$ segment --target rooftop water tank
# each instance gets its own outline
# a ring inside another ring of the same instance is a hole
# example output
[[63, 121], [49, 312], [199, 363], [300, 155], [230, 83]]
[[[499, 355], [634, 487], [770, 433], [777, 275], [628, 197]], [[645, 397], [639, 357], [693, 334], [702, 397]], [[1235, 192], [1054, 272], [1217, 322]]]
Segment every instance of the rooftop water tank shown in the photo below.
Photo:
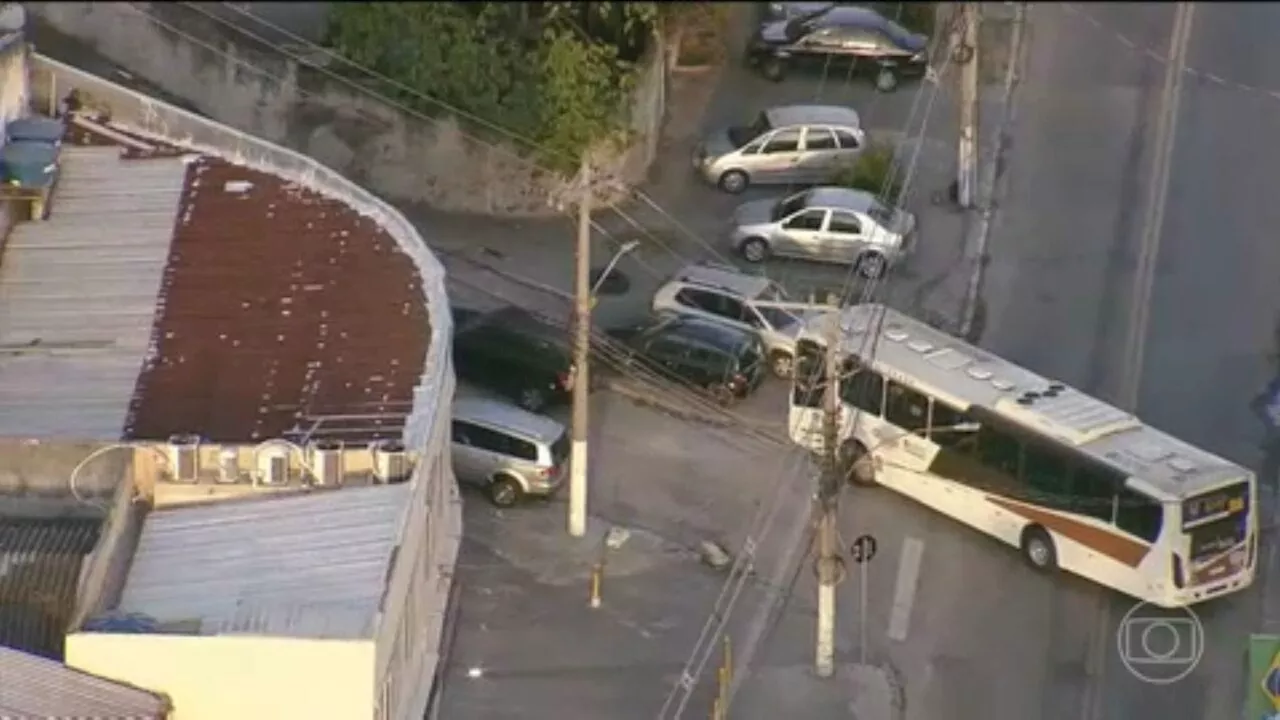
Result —
[[56, 178], [58, 169], [58, 150], [53, 146], [44, 142], [23, 141], [7, 143], [0, 151], [0, 166], [6, 183], [26, 189], [42, 189], [50, 187]]
[[42, 117], [28, 117], [10, 121], [6, 127], [7, 142], [20, 142], [24, 141], [43, 142], [56, 146], [60, 145], [65, 133], [65, 127], [62, 122]]

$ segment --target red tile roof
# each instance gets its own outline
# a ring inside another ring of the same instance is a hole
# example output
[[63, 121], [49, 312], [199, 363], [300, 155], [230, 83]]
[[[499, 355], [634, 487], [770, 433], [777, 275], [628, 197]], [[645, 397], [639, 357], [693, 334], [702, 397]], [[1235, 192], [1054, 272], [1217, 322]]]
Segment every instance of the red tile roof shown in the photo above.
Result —
[[[190, 432], [216, 442], [241, 442], [280, 437], [322, 415], [375, 414], [390, 416], [351, 424], [363, 430], [338, 437], [349, 441], [398, 436], [412, 403], [412, 391], [422, 371], [430, 335], [418, 273], [385, 230], [349, 206], [287, 180], [205, 154], [190, 162], [155, 321], [151, 357], [140, 374], [125, 432], [128, 439], [161, 439]], [[68, 135], [68, 142], [102, 142], [80, 130]]]

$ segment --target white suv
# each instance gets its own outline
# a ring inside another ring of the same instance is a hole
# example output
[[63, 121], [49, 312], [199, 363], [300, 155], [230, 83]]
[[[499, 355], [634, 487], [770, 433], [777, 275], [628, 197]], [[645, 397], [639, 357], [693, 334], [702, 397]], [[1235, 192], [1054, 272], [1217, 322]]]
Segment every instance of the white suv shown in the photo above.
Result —
[[820, 307], [787, 301], [784, 291], [775, 283], [764, 277], [742, 273], [732, 266], [705, 263], [687, 266], [655, 292], [652, 305], [655, 314], [665, 312], [707, 319], [758, 333], [768, 353], [770, 368], [778, 377], [789, 378], [792, 371], [796, 337], [802, 325], [802, 316], [809, 307], [820, 312]]

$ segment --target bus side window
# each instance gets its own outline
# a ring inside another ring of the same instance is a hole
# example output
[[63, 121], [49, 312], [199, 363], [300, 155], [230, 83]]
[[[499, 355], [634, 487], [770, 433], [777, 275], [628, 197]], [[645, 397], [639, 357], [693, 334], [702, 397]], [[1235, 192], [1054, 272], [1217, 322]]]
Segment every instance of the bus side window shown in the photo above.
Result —
[[929, 415], [929, 397], [903, 385], [890, 381], [887, 386], [884, 417], [895, 426], [922, 436], [927, 432]]
[[1162, 527], [1164, 508], [1159, 502], [1126, 488], [1121, 488], [1117, 495], [1117, 503], [1116, 524], [1119, 529], [1153, 544], [1159, 536]]
[[1045, 496], [1051, 506], [1070, 507], [1074, 502], [1069, 484], [1071, 468], [1060, 452], [1029, 442], [1024, 445], [1023, 466], [1023, 479], [1037, 495]]
[[1100, 466], [1084, 464], [1077, 467], [1072, 480], [1072, 493], [1079, 501], [1076, 511], [1107, 522], [1115, 522], [1116, 492], [1122, 487], [1125, 479], [1123, 475]]
[[1013, 479], [1017, 479], [1020, 475], [1021, 451], [1021, 443], [1017, 438], [987, 426], [983, 426], [980, 430], [978, 436], [978, 459], [984, 465]]
[[930, 439], [936, 444], [967, 455], [975, 450], [977, 437], [976, 426], [968, 416], [934, 397], [932, 404], [930, 427]]
[[857, 371], [854, 375], [843, 380], [841, 389], [842, 399], [862, 411], [879, 417], [883, 412], [884, 406], [884, 389], [885, 384], [883, 378], [875, 371], [864, 368]]

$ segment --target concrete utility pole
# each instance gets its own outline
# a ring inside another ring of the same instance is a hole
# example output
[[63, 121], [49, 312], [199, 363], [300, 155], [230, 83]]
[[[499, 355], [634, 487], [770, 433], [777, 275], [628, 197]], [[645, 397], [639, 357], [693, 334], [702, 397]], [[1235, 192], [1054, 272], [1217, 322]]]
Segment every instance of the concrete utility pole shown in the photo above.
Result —
[[957, 202], [963, 209], [973, 209], [977, 177], [977, 154], [979, 77], [978, 48], [980, 20], [979, 2], [962, 2], [959, 9], [962, 26], [959, 46], [952, 48], [953, 59], [961, 64], [960, 123], [960, 136], [958, 148]]
[[589, 362], [591, 322], [590, 247], [590, 220], [591, 196], [590, 167], [584, 153], [580, 171], [582, 193], [578, 207], [578, 225], [576, 243], [575, 294], [572, 411], [571, 431], [572, 437], [569, 485], [569, 502], [568, 531], [572, 537], [582, 537], [586, 534], [587, 516], [588, 422], [589, 402]]
[[829, 302], [833, 307], [829, 315], [830, 326], [826, 340], [823, 449], [825, 460], [821, 476], [818, 496], [820, 517], [819, 524], [819, 555], [817, 567], [819, 581], [815, 655], [815, 672], [820, 677], [826, 678], [834, 675], [834, 662], [836, 611], [836, 588], [844, 573], [838, 546], [837, 520], [839, 495], [842, 483], [839, 461], [840, 402], [838, 385], [841, 338], [840, 327], [841, 312], [838, 299], [830, 297]]

